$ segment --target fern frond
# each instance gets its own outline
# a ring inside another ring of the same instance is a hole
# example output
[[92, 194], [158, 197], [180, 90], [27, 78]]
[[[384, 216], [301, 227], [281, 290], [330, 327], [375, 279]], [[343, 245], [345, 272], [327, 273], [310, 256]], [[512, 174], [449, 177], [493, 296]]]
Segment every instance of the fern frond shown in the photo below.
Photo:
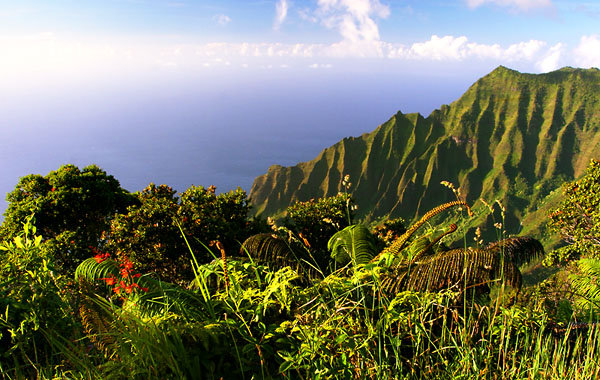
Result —
[[91, 284], [100, 279], [112, 276], [119, 277], [119, 266], [113, 259], [106, 259], [98, 263], [94, 258], [89, 258], [80, 263], [75, 272], [75, 279], [79, 281], [84, 281]]
[[419, 221], [414, 224], [402, 235], [373, 259], [372, 262], [377, 261], [383, 255], [391, 253], [391, 254], [396, 255], [400, 253], [404, 249], [407, 242], [417, 230], [433, 217], [446, 210], [452, 207], [459, 206], [465, 206], [470, 216], [472, 215], [472, 211], [466, 202], [462, 201], [452, 201], [454, 202], [449, 202], [435, 208], [426, 213]]
[[367, 227], [363, 225], [351, 225], [336, 233], [331, 237], [328, 243], [328, 249], [331, 253], [331, 256], [338, 264], [345, 265], [351, 262], [355, 265], [366, 264], [376, 255], [376, 244], [373, 236]]
[[400, 266], [392, 269], [390, 273], [382, 281], [382, 288], [387, 292], [396, 293], [400, 290], [429, 291], [434, 291], [457, 286], [460, 290], [487, 284], [493, 281], [502, 280], [512, 287], [520, 288], [522, 281], [518, 267], [508, 260], [504, 260], [494, 252], [483, 249], [455, 249], [449, 251], [441, 252], [426, 258], [422, 261], [416, 261], [409, 266]]
[[581, 259], [577, 262], [577, 266], [581, 273], [568, 275], [574, 291], [580, 298], [576, 301], [578, 306], [583, 309], [588, 309], [595, 310], [597, 313], [600, 309], [600, 259]]
[[140, 292], [137, 299], [135, 300], [136, 306], [141, 315], [150, 316], [163, 315], [169, 313], [178, 315], [189, 321], [201, 321], [208, 317], [203, 298], [196, 292], [182, 288], [180, 286], [154, 279], [147, 276], [142, 276], [139, 280], [140, 287], [147, 288], [148, 292]]
[[115, 358], [116, 354], [116, 340], [113, 334], [111, 334], [113, 327], [115, 316], [110, 310], [110, 304], [101, 298], [84, 297], [83, 296], [79, 308], [79, 314], [83, 328], [87, 336], [97, 349], [103, 353], [108, 358]]
[[545, 254], [542, 244], [536, 239], [529, 237], [514, 237], [501, 240], [487, 245], [485, 249], [499, 254], [503, 254], [505, 259], [510, 261], [517, 266], [530, 262], [541, 257]]

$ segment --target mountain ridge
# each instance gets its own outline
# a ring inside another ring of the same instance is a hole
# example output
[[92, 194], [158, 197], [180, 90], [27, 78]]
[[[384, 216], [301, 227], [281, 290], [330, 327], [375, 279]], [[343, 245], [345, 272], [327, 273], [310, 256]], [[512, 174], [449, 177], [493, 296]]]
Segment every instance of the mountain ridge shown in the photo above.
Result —
[[459, 99], [432, 112], [427, 118], [417, 113], [404, 114], [399, 111], [373, 131], [357, 137], [348, 137], [325, 149], [313, 159], [290, 167], [272, 166], [267, 173], [256, 178], [249, 194], [258, 215], [278, 215], [294, 202], [334, 195], [343, 190], [341, 186], [342, 176], [349, 174], [353, 183], [351, 190], [360, 207], [359, 216], [369, 221], [384, 217], [401, 217], [412, 220], [445, 201], [453, 200], [454, 195], [438, 183], [448, 181], [460, 187], [464, 198], [471, 204], [482, 197], [492, 203], [497, 198], [509, 208], [508, 221], [519, 226], [526, 216], [543, 206], [543, 200], [564, 181], [573, 179], [582, 174], [590, 160], [600, 153], [600, 70], [567, 67], [544, 74], [527, 74], [500, 66], [472, 84]]

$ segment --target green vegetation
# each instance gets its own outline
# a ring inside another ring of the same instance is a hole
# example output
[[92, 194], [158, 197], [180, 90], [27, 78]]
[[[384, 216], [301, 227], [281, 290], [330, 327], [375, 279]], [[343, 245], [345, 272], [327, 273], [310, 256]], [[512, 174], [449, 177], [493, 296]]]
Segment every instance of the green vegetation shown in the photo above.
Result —
[[559, 242], [558, 235], [545, 233], [546, 211], [555, 207], [560, 193], [555, 191], [564, 181], [571, 181], [583, 175], [588, 162], [596, 156], [600, 143], [600, 70], [567, 68], [544, 74], [523, 74], [501, 66], [472, 85], [460, 99], [433, 112], [427, 117], [399, 112], [372, 132], [358, 137], [346, 138], [321, 152], [314, 160], [291, 167], [272, 166], [268, 172], [255, 180], [250, 195], [257, 215], [276, 215], [296, 202], [333, 196], [344, 189], [341, 183], [343, 174], [348, 173], [354, 180], [352, 194], [360, 208], [356, 217], [369, 221], [402, 217], [406, 221], [415, 221], [427, 211], [454, 198], [438, 185], [443, 180], [461, 185], [463, 199], [473, 206], [474, 213], [481, 216], [470, 221], [468, 227], [481, 226], [481, 234], [487, 241], [496, 237], [494, 222], [478, 199], [499, 200], [506, 206], [504, 229], [511, 234], [526, 233], [540, 240], [550, 248]]
[[[486, 205], [499, 237], [486, 245], [478, 233], [472, 246], [466, 239], [452, 248], [452, 234], [465, 234], [465, 225], [480, 217], [462, 200], [450, 201], [426, 212], [419, 221], [405, 227], [401, 220], [382, 221], [376, 228], [354, 223], [352, 195], [345, 193], [290, 206], [287, 219], [262, 223], [247, 216], [251, 205], [242, 190], [217, 195], [214, 188], [193, 187], [178, 196], [169, 186], [152, 184], [140, 193], [123, 194], [131, 205], [106, 217], [104, 228], [75, 270], [65, 265], [54, 239], [40, 236], [36, 218], [61, 204], [33, 202], [19, 232], [8, 233], [0, 247], [0, 335], [0, 368], [3, 379], [95, 378], [252, 379], [420, 379], [424, 378], [593, 379], [600, 375], [597, 360], [600, 338], [596, 322], [600, 306], [599, 267], [592, 230], [577, 217], [587, 221], [594, 215], [577, 213], [600, 195], [600, 165], [592, 160], [585, 177], [566, 186], [564, 202], [549, 215], [553, 228], [573, 242], [567, 256], [555, 251], [546, 257], [567, 260], [568, 265], [554, 276], [524, 288], [521, 275], [527, 263], [537, 264], [545, 253], [538, 240], [527, 237], [506, 237], [503, 227], [506, 210], [500, 201]], [[45, 225], [48, 231], [75, 224], [67, 217]], [[2, 228], [5, 232], [16, 219], [9, 217]], [[462, 190], [444, 182], [458, 196]], [[28, 209], [20, 203], [23, 216]], [[17, 208], [12, 203], [7, 215]], [[50, 195], [40, 191], [40, 199]]]

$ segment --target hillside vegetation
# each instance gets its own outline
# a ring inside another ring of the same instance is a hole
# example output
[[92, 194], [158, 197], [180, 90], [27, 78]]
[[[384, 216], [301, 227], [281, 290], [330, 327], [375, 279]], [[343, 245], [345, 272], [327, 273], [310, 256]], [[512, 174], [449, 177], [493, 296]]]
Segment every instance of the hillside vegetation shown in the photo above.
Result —
[[560, 183], [582, 176], [586, 165], [600, 152], [600, 70], [565, 68], [545, 74], [523, 74], [501, 66], [472, 85], [460, 99], [433, 112], [426, 118], [418, 114], [404, 114], [399, 112], [372, 132], [358, 137], [349, 137], [324, 150], [314, 159], [292, 167], [272, 166], [267, 173], [255, 179], [249, 195], [258, 215], [279, 215], [294, 202], [335, 195], [340, 191], [343, 174], [349, 174], [354, 185], [351, 190], [360, 208], [357, 215], [369, 221], [385, 218], [401, 217], [407, 220], [413, 220], [441, 202], [450, 201], [453, 195], [440, 185], [441, 180], [459, 184], [465, 200], [476, 208], [484, 206], [475, 202], [480, 199], [500, 200], [507, 206], [506, 227], [509, 233], [525, 232], [544, 239], [543, 228], [546, 212], [556, 201]]
[[[600, 160], [581, 161], [597, 147], [595, 108], [598, 71], [567, 69], [544, 75], [523, 75], [501, 67], [474, 85], [460, 100], [425, 117], [399, 114], [370, 134], [346, 140], [324, 151], [318, 160], [291, 168], [276, 167], [256, 182], [279, 178], [268, 197], [278, 200], [282, 219], [253, 217], [253, 202], [242, 189], [218, 194], [215, 187], [192, 186], [180, 193], [168, 186], [151, 184], [141, 191], [129, 194], [114, 177], [95, 165], [81, 169], [69, 164], [47, 174], [23, 176], [7, 196], [9, 206], [0, 229], [0, 379], [594, 379], [600, 378]], [[309, 197], [311, 182], [320, 193], [305, 201], [284, 200], [286, 193]], [[563, 247], [551, 250], [539, 240], [563, 241]], [[258, 202], [259, 213], [265, 214], [270, 205]], [[522, 234], [527, 230], [538, 233], [539, 239]], [[405, 213], [411, 222], [391, 216]], [[511, 234], [517, 224], [521, 237]]]

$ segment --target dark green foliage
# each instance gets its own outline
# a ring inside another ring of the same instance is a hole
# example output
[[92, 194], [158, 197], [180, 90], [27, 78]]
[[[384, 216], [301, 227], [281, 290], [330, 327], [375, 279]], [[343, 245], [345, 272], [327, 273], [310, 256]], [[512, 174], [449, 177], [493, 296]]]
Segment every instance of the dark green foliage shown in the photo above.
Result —
[[373, 232], [376, 237], [380, 242], [379, 244], [381, 249], [382, 249], [388, 246], [395, 240], [399, 237], [406, 232], [405, 220], [401, 218], [397, 218], [390, 220], [386, 220], [382, 223], [376, 226]]
[[7, 195], [8, 206], [3, 223], [0, 229], [0, 238], [7, 240], [18, 234], [29, 215], [35, 215], [38, 231], [44, 238], [44, 249], [48, 249], [67, 273], [71, 273], [80, 262], [90, 255], [90, 246], [97, 247], [102, 241], [102, 233], [107, 230], [115, 213], [123, 212], [136, 200], [120, 186], [119, 182], [95, 165], [86, 167], [82, 170], [73, 165], [65, 165], [45, 176], [37, 175], [29, 175], [21, 178], [14, 191]]
[[352, 223], [354, 213], [352, 209], [353, 203], [351, 196], [346, 193], [340, 193], [337, 195], [316, 200], [312, 199], [306, 202], [298, 202], [287, 208], [287, 215], [291, 221], [287, 223], [289, 228], [299, 234], [308, 241], [309, 247], [321, 269], [325, 269], [329, 262], [329, 257], [327, 245], [331, 236]]
[[167, 279], [179, 279], [178, 274], [190, 276], [189, 260], [185, 243], [177, 226], [179, 205], [179, 200], [174, 189], [165, 185], [158, 185], [151, 184], [141, 192], [135, 194], [139, 202], [134, 206], [129, 207], [125, 214], [117, 215], [111, 224], [109, 238], [106, 249], [112, 253], [126, 256], [135, 263], [139, 270], [145, 272], [155, 272]]
[[331, 256], [341, 267], [351, 262], [354, 266], [362, 264], [367, 264], [377, 253], [376, 241], [368, 228], [362, 225], [353, 225], [345, 228], [332, 236], [328, 243], [328, 248], [331, 253]]
[[551, 253], [548, 262], [570, 260], [580, 257], [589, 258], [600, 258], [600, 161], [591, 160], [584, 177], [577, 181], [564, 184], [563, 189], [564, 199], [559, 207], [550, 212], [548, 224], [550, 230], [558, 234], [568, 245]]
[[216, 194], [214, 186], [208, 188], [192, 186], [178, 197], [173, 189], [165, 185], [151, 185], [136, 195], [139, 202], [134, 206], [129, 207], [126, 214], [118, 215], [111, 224], [110, 238], [106, 248], [111, 252], [126, 256], [135, 263], [141, 271], [158, 273], [162, 278], [170, 282], [191, 281], [192, 274], [188, 247], [180, 232], [183, 232], [200, 262], [209, 262], [212, 258], [206, 248], [212, 241], [220, 241], [230, 253], [237, 251], [241, 241], [253, 233], [252, 224], [248, 221], [249, 203], [245, 192], [240, 189], [226, 193]]

